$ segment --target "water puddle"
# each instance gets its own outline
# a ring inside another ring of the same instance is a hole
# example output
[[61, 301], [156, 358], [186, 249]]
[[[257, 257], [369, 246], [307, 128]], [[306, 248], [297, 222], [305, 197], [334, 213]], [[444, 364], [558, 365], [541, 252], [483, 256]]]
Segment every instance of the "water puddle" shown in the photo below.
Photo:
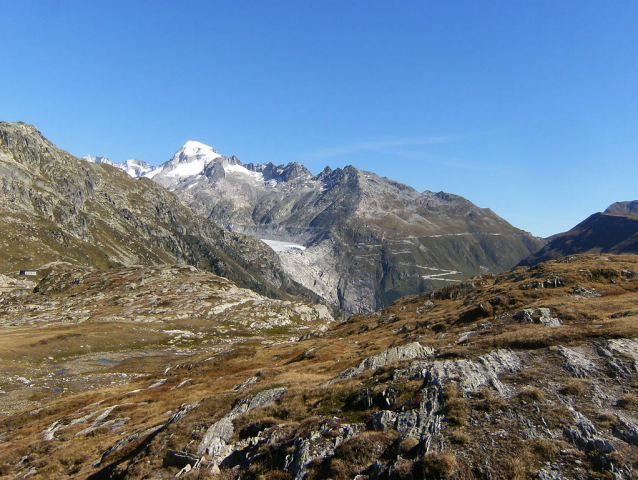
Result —
[[98, 363], [107, 364], [118, 364], [119, 362], [120, 361], [116, 361], [105, 359], [101, 359], [97, 360]]

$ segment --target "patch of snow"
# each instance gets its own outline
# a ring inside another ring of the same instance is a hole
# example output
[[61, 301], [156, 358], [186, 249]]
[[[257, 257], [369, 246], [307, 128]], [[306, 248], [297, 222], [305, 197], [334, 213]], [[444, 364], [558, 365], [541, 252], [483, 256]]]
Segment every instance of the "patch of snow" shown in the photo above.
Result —
[[259, 172], [254, 172], [249, 170], [241, 165], [225, 165], [224, 169], [226, 173], [233, 173], [245, 175], [249, 176], [258, 181], [263, 182], [264, 178], [263, 173]]
[[101, 163], [113, 166], [119, 167], [119, 164], [117, 164], [109, 159], [109, 158], [101, 156], [96, 156], [86, 155], [83, 159], [91, 163]]
[[187, 190], [189, 190], [197, 185], [202, 178], [204, 178], [204, 176], [200, 174], [196, 176], [195, 180], [186, 187]]
[[129, 176], [135, 178], [141, 177], [154, 170], [154, 167], [145, 162], [135, 159], [128, 159], [121, 164], [116, 166], [123, 169]]
[[179, 177], [184, 178], [199, 174], [201, 173], [206, 165], [218, 158], [223, 157], [211, 147], [199, 142], [193, 141], [188, 141], [173, 157], [170, 161], [159, 167], [150, 171], [143, 176], [152, 178], [161, 172], [168, 177]]
[[165, 176], [174, 177], [188, 177], [199, 174], [201, 173], [208, 162], [207, 159], [200, 159], [190, 162], [182, 163], [178, 164], [175, 168], [167, 172]]
[[288, 242], [273, 240], [263, 239], [259, 239], [265, 243], [276, 252], [303, 252], [306, 248], [305, 246]]
[[153, 169], [149, 172], [142, 175], [143, 177], [152, 178], [163, 170], [164, 166], [160, 166]]
[[186, 157], [205, 157], [211, 160], [217, 158], [221, 157], [221, 155], [215, 151], [212, 147], [196, 141], [187, 141], [179, 153], [183, 153]]

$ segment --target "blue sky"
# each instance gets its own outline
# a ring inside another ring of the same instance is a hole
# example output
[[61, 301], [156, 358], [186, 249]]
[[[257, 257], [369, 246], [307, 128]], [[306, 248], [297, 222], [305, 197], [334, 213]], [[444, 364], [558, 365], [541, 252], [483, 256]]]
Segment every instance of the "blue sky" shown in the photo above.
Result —
[[31, 122], [60, 147], [76, 155], [104, 155], [117, 162], [134, 157], [156, 165], [167, 160], [188, 140], [204, 141], [226, 155], [236, 155], [245, 163], [300, 161], [317, 174], [324, 166], [341, 167], [349, 164], [406, 183], [419, 190], [445, 191], [461, 195], [482, 207], [488, 207], [518, 227], [543, 237], [564, 231], [615, 201], [638, 199], [638, 1], [551, 0], [471, 1], [280, 0], [260, 1], [37, 1], [3, 2], [0, 23], [0, 120]]

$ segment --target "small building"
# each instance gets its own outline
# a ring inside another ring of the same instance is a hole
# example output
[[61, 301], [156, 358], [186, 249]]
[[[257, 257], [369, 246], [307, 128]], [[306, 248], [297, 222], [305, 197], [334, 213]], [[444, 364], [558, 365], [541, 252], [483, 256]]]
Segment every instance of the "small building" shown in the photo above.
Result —
[[21, 276], [35, 276], [37, 275], [37, 271], [33, 270], [21, 270], [20, 273]]

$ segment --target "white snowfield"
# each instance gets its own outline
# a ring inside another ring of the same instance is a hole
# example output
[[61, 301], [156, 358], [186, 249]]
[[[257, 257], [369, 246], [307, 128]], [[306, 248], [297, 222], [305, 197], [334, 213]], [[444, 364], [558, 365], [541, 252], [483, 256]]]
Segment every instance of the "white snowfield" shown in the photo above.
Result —
[[246, 175], [260, 182], [264, 182], [264, 175], [260, 172], [254, 172], [247, 169], [241, 165], [225, 165], [224, 169], [226, 173], [234, 173]]
[[208, 161], [204, 159], [197, 159], [186, 163], [182, 163], [178, 164], [175, 168], [171, 170], [166, 172], [166, 176], [173, 177], [188, 177], [196, 175], [202, 172]]
[[276, 252], [286, 252], [290, 253], [301, 252], [307, 248], [302, 245], [282, 241], [263, 239], [260, 240], [265, 243]]

